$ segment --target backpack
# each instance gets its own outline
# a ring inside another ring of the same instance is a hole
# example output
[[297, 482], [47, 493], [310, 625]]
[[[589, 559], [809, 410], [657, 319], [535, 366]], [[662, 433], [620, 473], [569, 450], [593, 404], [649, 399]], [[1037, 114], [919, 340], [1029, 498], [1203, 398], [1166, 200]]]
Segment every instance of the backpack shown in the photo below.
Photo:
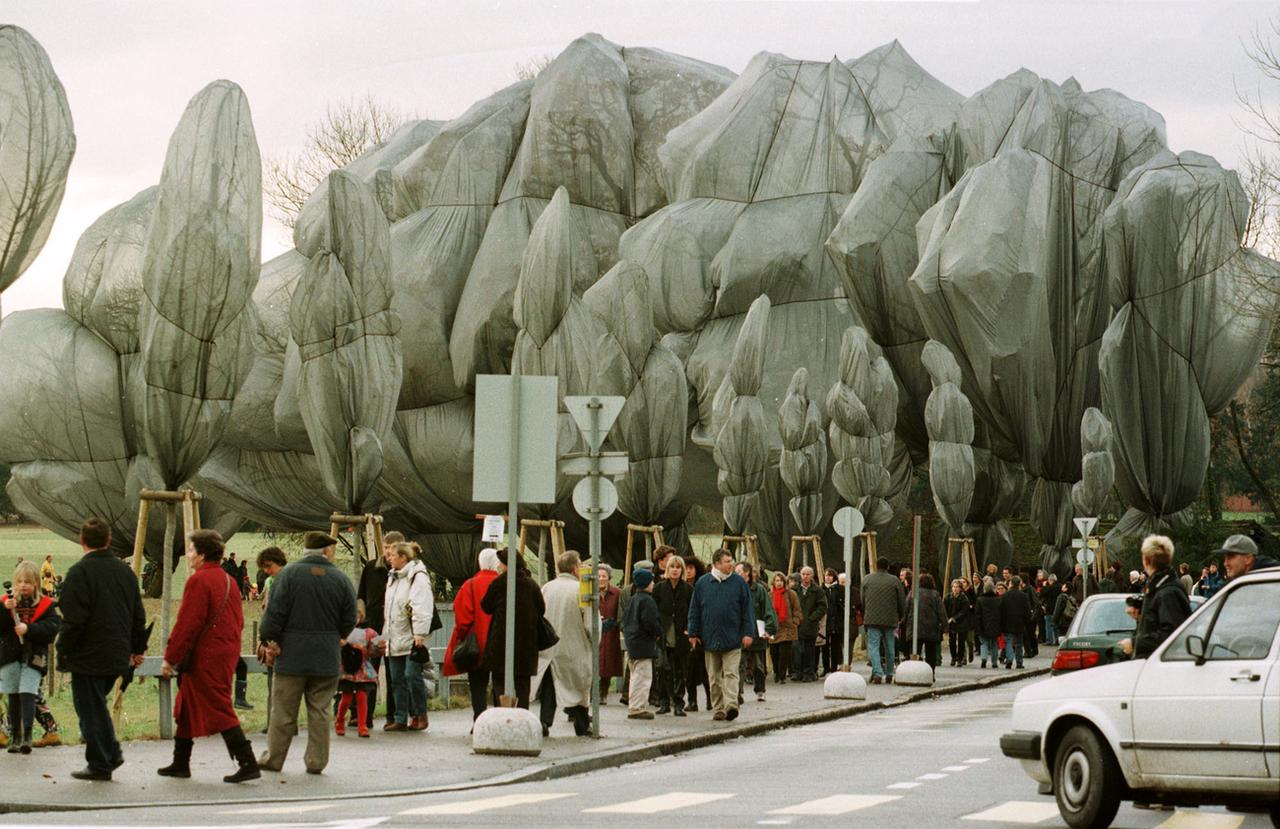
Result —
[[342, 645], [341, 650], [341, 665], [343, 673], [349, 675], [357, 675], [362, 673], [365, 659], [365, 653], [363, 648], [347, 643]]
[[1079, 607], [1079, 604], [1075, 598], [1068, 595], [1063, 614], [1064, 618], [1069, 621], [1073, 619], [1078, 611]]

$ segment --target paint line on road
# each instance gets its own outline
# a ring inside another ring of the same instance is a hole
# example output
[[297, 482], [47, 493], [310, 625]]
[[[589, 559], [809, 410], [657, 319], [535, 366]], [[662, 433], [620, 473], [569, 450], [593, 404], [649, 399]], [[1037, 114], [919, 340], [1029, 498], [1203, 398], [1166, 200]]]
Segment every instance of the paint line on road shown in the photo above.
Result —
[[332, 808], [339, 804], [331, 803], [324, 803], [320, 804], [292, 804], [276, 806], [260, 806], [223, 811], [219, 814], [228, 815], [242, 814], [247, 815], [279, 815], [300, 814]]
[[885, 788], [897, 790], [907, 790], [916, 788], [923, 784], [919, 782], [912, 781], [910, 782], [900, 782], [889, 785]]
[[926, 781], [938, 780], [946, 778], [948, 775], [944, 773], [928, 773], [920, 775], [915, 779], [919, 780]]
[[971, 766], [966, 765], [954, 765], [950, 766], [942, 767], [942, 771], [951, 773], [967, 771]]
[[841, 794], [812, 800], [792, 806], [771, 810], [768, 814], [791, 815], [820, 815], [833, 816], [868, 808], [901, 799], [901, 795], [855, 795]]
[[1008, 801], [983, 811], [964, 816], [963, 820], [1036, 824], [1060, 816], [1056, 802], [1032, 801]]
[[713, 793], [681, 792], [677, 791], [665, 794], [606, 806], [584, 809], [583, 813], [632, 814], [652, 814], [696, 806], [734, 797], [732, 793]]
[[416, 815], [467, 815], [509, 807], [539, 803], [575, 796], [574, 793], [525, 793], [523, 794], [510, 794], [480, 799], [437, 804], [405, 810], [397, 814], [401, 816]]
[[971, 758], [963, 761], [963, 763], [970, 765], [985, 763], [989, 761], [989, 758]]
[[1242, 825], [1246, 818], [1242, 815], [1219, 814], [1185, 810], [1178, 810], [1166, 820], [1157, 825], [1156, 829], [1236, 829]]

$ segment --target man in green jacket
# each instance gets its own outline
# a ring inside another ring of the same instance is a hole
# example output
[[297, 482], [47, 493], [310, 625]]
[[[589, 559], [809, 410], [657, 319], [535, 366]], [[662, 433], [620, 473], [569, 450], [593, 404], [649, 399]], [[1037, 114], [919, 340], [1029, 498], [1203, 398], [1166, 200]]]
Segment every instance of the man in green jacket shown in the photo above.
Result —
[[777, 617], [769, 590], [755, 579], [753, 566], [749, 562], [739, 561], [735, 568], [736, 573], [748, 582], [757, 634], [749, 647], [743, 649], [739, 678], [738, 701], [740, 707], [743, 703], [743, 691], [748, 673], [752, 678], [758, 702], [765, 702], [766, 654], [769, 642], [777, 632]]
[[274, 667], [268, 746], [258, 763], [263, 770], [280, 771], [297, 728], [299, 702], [305, 697], [307, 707], [308, 741], [304, 759], [307, 773], [320, 774], [328, 763], [330, 707], [341, 672], [340, 644], [356, 625], [356, 595], [350, 579], [333, 564], [336, 540], [324, 532], [310, 532], [304, 535], [304, 557], [286, 566], [273, 580], [270, 602], [260, 625], [260, 658]]
[[814, 569], [808, 565], [801, 569], [801, 583], [797, 592], [800, 600], [801, 618], [798, 634], [801, 647], [801, 682], [813, 682], [817, 680], [817, 638], [820, 628], [820, 624], [827, 611], [827, 600], [825, 591], [814, 581]]

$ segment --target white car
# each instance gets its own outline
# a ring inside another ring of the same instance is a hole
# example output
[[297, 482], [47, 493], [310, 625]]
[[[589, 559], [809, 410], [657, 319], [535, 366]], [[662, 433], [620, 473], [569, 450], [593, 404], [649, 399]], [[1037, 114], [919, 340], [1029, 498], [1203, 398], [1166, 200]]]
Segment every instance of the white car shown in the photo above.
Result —
[[1003, 754], [1019, 759], [1027, 773], [1041, 784], [1041, 793], [1054, 793], [1063, 819], [1071, 827], [1109, 826], [1123, 800], [1176, 805], [1219, 805], [1269, 811], [1274, 826], [1280, 827], [1280, 571], [1272, 568], [1233, 579], [1148, 657], [1057, 676], [1022, 689], [1013, 706], [1013, 730], [1000, 738]]

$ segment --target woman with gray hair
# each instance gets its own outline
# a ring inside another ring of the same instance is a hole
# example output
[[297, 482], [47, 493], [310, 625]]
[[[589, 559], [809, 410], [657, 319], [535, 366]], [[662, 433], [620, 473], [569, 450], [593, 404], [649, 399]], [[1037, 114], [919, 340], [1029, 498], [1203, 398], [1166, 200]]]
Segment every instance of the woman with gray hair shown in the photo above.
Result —
[[429, 574], [418, 557], [418, 550], [410, 543], [399, 543], [392, 548], [387, 557], [390, 570], [385, 596], [385, 629], [382, 636], [388, 657], [395, 701], [395, 718], [384, 727], [385, 731], [422, 731], [427, 729], [427, 687], [422, 673], [425, 662], [414, 658], [426, 645], [434, 608]]
[[621, 590], [612, 584], [613, 568], [604, 562], [597, 564], [597, 575], [601, 621], [601, 629], [599, 653], [600, 704], [605, 704], [613, 678], [623, 676], [623, 662], [621, 646]]
[[482, 659], [492, 619], [480, 606], [480, 602], [492, 581], [498, 576], [499, 558], [496, 549], [486, 548], [479, 553], [478, 563], [479, 570], [461, 585], [454, 599], [454, 629], [446, 651], [443, 668], [444, 676], [467, 674], [474, 720], [486, 709], [491, 676]]

